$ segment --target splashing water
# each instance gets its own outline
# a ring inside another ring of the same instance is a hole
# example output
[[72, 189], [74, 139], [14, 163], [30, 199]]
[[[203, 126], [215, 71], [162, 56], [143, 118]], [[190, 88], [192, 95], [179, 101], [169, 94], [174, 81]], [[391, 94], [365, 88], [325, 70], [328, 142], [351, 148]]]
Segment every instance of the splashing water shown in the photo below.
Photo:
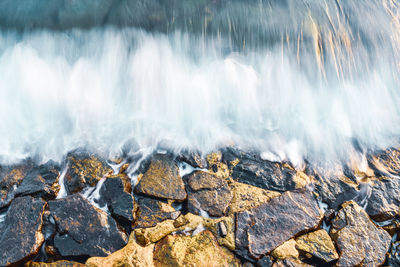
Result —
[[[119, 153], [126, 143], [134, 140], [142, 147], [156, 147], [161, 141], [174, 151], [186, 148], [198, 149], [205, 153], [223, 145], [234, 145], [258, 149], [266, 159], [279, 160], [288, 159], [296, 163], [304, 159], [347, 158], [356, 143], [358, 149], [365, 150], [397, 145], [400, 132], [399, 82], [400, 12], [397, 1], [294, 1], [222, 1], [174, 2], [168, 8], [157, 1], [131, 1], [137, 4], [136, 8], [131, 7], [129, 1], [75, 1], [73, 5], [63, 7], [61, 0], [51, 5], [44, 1], [26, 1], [26, 5], [19, 4], [19, 16], [15, 15], [16, 1], [3, 1], [0, 5], [0, 139], [0, 160], [4, 162], [35, 155], [44, 160], [51, 158], [58, 160], [67, 152], [79, 146], [88, 146], [107, 153]], [[44, 20], [40, 14], [52, 14], [57, 20]]]

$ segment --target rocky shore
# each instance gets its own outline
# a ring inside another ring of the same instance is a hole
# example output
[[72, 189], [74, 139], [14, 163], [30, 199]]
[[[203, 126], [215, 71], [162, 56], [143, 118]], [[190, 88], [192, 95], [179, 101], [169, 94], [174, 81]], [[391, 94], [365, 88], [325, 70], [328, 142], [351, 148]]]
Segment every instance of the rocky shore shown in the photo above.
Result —
[[369, 154], [363, 169], [351, 163], [331, 164], [329, 168], [307, 164], [296, 168], [287, 162], [272, 162], [264, 159], [257, 153], [241, 151], [234, 148], [226, 148], [205, 156], [192, 152], [177, 154], [155, 152], [148, 156], [105, 159], [91, 152], [81, 149], [70, 152], [61, 165], [51, 161], [40, 165], [29, 159], [14, 165], [0, 166], [0, 266], [261, 266], [400, 266], [399, 210], [400, 202], [400, 150], [392, 149]]

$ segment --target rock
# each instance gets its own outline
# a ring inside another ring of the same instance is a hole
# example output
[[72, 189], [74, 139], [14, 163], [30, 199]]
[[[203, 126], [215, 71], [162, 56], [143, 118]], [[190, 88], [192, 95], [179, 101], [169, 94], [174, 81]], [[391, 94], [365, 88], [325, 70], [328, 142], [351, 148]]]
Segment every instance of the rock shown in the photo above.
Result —
[[189, 151], [185, 150], [186, 151], [183, 151], [179, 154], [178, 159], [179, 160], [188, 164], [195, 168], [199, 168], [203, 169], [207, 168], [207, 162], [205, 158], [198, 152], [193, 151]]
[[17, 165], [0, 167], [0, 209], [4, 208], [10, 204], [15, 195], [17, 188], [23, 180], [23, 179], [29, 172], [33, 167], [32, 162], [28, 161]]
[[390, 249], [387, 262], [387, 266], [393, 266], [395, 267], [400, 266], [400, 241], [398, 241], [393, 243]]
[[281, 164], [261, 159], [259, 155], [255, 153], [231, 152], [236, 154], [237, 159], [239, 160], [237, 164], [233, 166], [231, 175], [233, 179], [239, 182], [244, 183], [268, 190], [270, 190], [282, 192], [302, 187], [297, 184], [296, 178], [296, 171], [290, 168], [285, 167]]
[[385, 255], [389, 248], [391, 240], [390, 235], [384, 230], [372, 223], [365, 211], [353, 201], [349, 201], [344, 203], [332, 223], [331, 235], [337, 246], [340, 256], [336, 266], [353, 266], [361, 264], [368, 266], [380, 266], [385, 260]]
[[107, 175], [112, 175], [112, 169], [102, 158], [83, 150], [79, 149], [71, 152], [67, 155], [67, 171], [64, 179], [66, 188], [69, 194], [80, 192], [84, 187], [89, 186], [95, 186], [100, 179]]
[[128, 244], [123, 248], [117, 251], [106, 257], [95, 257], [89, 258], [86, 262], [86, 266], [91, 267], [116, 267], [120, 266], [129, 267], [140, 267], [138, 266], [150, 267], [154, 266], [153, 261], [153, 256], [154, 244], [143, 247], [136, 243], [133, 233], [129, 239]]
[[238, 213], [236, 217], [236, 245], [237, 253], [241, 253], [245, 257], [249, 251], [250, 256], [257, 259], [261, 256], [270, 252], [289, 239], [302, 232], [314, 229], [318, 226], [322, 219], [322, 214], [312, 193], [306, 189], [302, 189], [291, 192], [284, 192], [281, 196], [274, 198], [267, 203], [263, 204], [256, 208]]
[[36, 197], [40, 197], [49, 200], [55, 198], [60, 188], [58, 181], [59, 173], [60, 169], [58, 165], [52, 161], [47, 162], [47, 163], [34, 168], [27, 174], [20, 185], [15, 192], [15, 196], [21, 196], [30, 195]]
[[270, 255], [276, 259], [280, 259], [282, 260], [288, 258], [293, 258], [297, 259], [299, 257], [299, 253], [297, 249], [296, 248], [296, 242], [294, 239], [290, 239], [272, 251]]
[[50, 212], [56, 224], [58, 232], [54, 238], [54, 245], [63, 257], [78, 256], [106, 256], [117, 250], [122, 248], [127, 242], [127, 238], [125, 234], [118, 229], [115, 220], [105, 212], [94, 207], [84, 198], [79, 194], [74, 194], [62, 199], [53, 200], [48, 202]]
[[0, 229], [0, 255], [0, 266], [5, 266], [11, 264], [18, 265], [23, 260], [28, 259], [37, 253], [44, 241], [44, 237], [41, 232], [42, 224], [42, 217], [45, 206], [45, 202], [41, 200], [36, 200], [29, 196], [14, 199], [9, 208], [5, 220]]
[[309, 266], [311, 267], [311, 265], [304, 263], [297, 259], [291, 258], [287, 258], [283, 260], [279, 260], [275, 262], [272, 266], [273, 267], [305, 267]]
[[223, 237], [227, 236], [228, 232], [226, 224], [222, 221], [221, 220], [218, 224], [219, 235], [222, 237]]
[[338, 259], [339, 257], [336, 251], [334, 244], [329, 235], [325, 230], [321, 229], [301, 236], [296, 239], [296, 248], [303, 253], [308, 253], [315, 257], [324, 261], [327, 263]]
[[109, 210], [114, 218], [122, 225], [126, 226], [128, 228], [127, 231], [130, 232], [131, 227], [135, 217], [136, 211], [136, 205], [134, 200], [130, 192], [126, 192], [124, 188], [124, 183], [122, 179], [118, 177], [113, 177], [105, 180], [103, 185], [100, 190], [100, 195], [105, 201]]
[[396, 216], [399, 210], [400, 204], [400, 179], [396, 177], [390, 178], [386, 177], [382, 177], [373, 181], [373, 184], [371, 188], [371, 192], [366, 209], [366, 211], [370, 216], [373, 219], [377, 221], [382, 221], [390, 219]]
[[240, 266], [240, 263], [230, 251], [225, 248], [218, 245], [217, 241], [211, 232], [207, 230], [193, 236], [187, 236], [183, 234], [179, 235], [169, 235], [157, 243], [154, 250], [154, 262], [155, 266]]
[[265, 256], [263, 257], [256, 262], [256, 266], [259, 267], [271, 267], [273, 263], [273, 261], [271, 257], [269, 256]]
[[193, 213], [200, 214], [202, 210], [206, 211], [210, 215], [216, 217], [220, 217], [225, 215], [229, 204], [232, 198], [232, 194], [227, 182], [222, 178], [216, 176], [212, 174], [201, 171], [197, 171], [189, 175], [187, 179], [188, 189], [188, 210]]
[[168, 202], [151, 198], [145, 197], [138, 197], [137, 200], [138, 207], [136, 219], [134, 226], [136, 228], [151, 227], [162, 221], [169, 219], [176, 219], [180, 215], [180, 211], [176, 211]]
[[77, 262], [62, 260], [58, 261], [49, 263], [41, 262], [29, 262], [24, 265], [24, 267], [85, 267], [85, 265]]
[[281, 193], [274, 191], [270, 191], [246, 184], [236, 182], [232, 181], [230, 185], [233, 197], [229, 205], [229, 213], [232, 214], [242, 211], [248, 210], [259, 206], [262, 204], [267, 202], [273, 198], [279, 196]]
[[143, 194], [154, 197], [167, 199], [180, 200], [185, 200], [187, 195], [186, 193], [184, 184], [179, 174], [179, 169], [177, 165], [173, 159], [171, 155], [165, 154], [157, 154], [153, 158], [147, 171], [143, 175], [135, 189], [135, 192]]
[[389, 176], [389, 177], [393, 175], [398, 176], [400, 173], [400, 150], [394, 148], [391, 148], [386, 150], [377, 153], [373, 155], [369, 155], [369, 164], [373, 169], [377, 177], [378, 176]]

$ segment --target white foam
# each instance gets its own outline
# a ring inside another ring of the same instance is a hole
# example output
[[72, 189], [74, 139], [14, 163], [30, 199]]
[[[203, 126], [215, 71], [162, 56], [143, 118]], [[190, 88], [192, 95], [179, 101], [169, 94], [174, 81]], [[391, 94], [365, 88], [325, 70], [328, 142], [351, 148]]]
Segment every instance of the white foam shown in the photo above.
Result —
[[59, 179], [60, 190], [59, 191], [56, 198], [59, 199], [63, 198], [67, 196], [67, 192], [65, 186], [65, 176], [68, 169], [68, 167], [67, 165], [61, 173]]

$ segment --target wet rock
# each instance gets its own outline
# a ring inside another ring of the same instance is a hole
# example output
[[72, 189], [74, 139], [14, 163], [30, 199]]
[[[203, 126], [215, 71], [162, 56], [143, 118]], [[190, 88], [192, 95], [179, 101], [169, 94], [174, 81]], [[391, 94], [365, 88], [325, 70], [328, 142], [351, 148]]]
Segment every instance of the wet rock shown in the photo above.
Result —
[[195, 168], [199, 168], [203, 169], [207, 168], [207, 162], [205, 158], [198, 152], [192, 151], [183, 151], [179, 154], [178, 158], [179, 160], [188, 164]]
[[52, 161], [47, 162], [47, 163], [34, 168], [27, 174], [20, 185], [15, 192], [15, 196], [21, 196], [30, 195], [36, 197], [40, 197], [49, 200], [55, 198], [60, 188], [58, 181], [59, 173], [60, 169], [58, 165]]
[[390, 219], [394, 217], [398, 213], [400, 205], [400, 179], [396, 177], [390, 178], [386, 177], [382, 177], [373, 181], [373, 184], [371, 188], [371, 192], [366, 209], [366, 211], [370, 216], [373, 219], [377, 221], [382, 221]]
[[99, 180], [103, 178], [104, 176], [112, 174], [112, 168], [107, 164], [105, 160], [95, 155], [83, 150], [79, 149], [71, 152], [67, 155], [67, 171], [65, 175], [65, 184], [66, 188], [70, 194], [76, 193], [81, 191], [84, 187], [89, 186], [95, 186]]
[[263, 257], [256, 262], [256, 266], [259, 267], [271, 267], [273, 263], [273, 261], [271, 257], [269, 256], [265, 256]]
[[135, 192], [144, 194], [150, 196], [160, 198], [178, 200], [182, 200], [186, 199], [187, 194], [186, 193], [184, 184], [179, 174], [179, 169], [176, 163], [171, 155], [165, 154], [157, 154], [153, 158], [147, 171], [143, 175], [135, 189]]
[[165, 220], [170, 219], [176, 219], [180, 215], [180, 211], [175, 210], [168, 202], [151, 198], [145, 197], [138, 197], [137, 200], [138, 207], [136, 219], [135, 224], [135, 228], [150, 227], [154, 226], [158, 223]]
[[103, 211], [98, 209], [93, 206], [84, 198], [78, 194], [74, 194], [62, 199], [55, 200], [48, 203], [51, 214], [57, 226], [58, 231], [54, 239], [54, 245], [63, 257], [76, 256], [106, 256], [121, 248], [127, 243], [127, 236], [117, 228], [117, 225], [113, 218]]
[[400, 150], [393, 148], [392, 148], [382, 151], [381, 151], [373, 155], [369, 155], [369, 164], [373, 169], [377, 177], [378, 176], [389, 176], [393, 175], [398, 176], [400, 173]]
[[126, 192], [124, 188], [124, 183], [122, 179], [118, 177], [113, 177], [105, 180], [103, 185], [100, 190], [100, 194], [106, 203], [108, 208], [112, 215], [120, 224], [125, 225], [129, 228], [128, 231], [130, 231], [131, 226], [134, 220], [136, 212], [136, 207], [135, 202], [130, 192]]
[[123, 248], [117, 251], [106, 257], [95, 257], [89, 258], [86, 262], [86, 266], [91, 267], [115, 266], [134, 267], [142, 266], [145, 267], [150, 267], [154, 266], [153, 261], [153, 256], [154, 244], [151, 244], [145, 247], [143, 247], [136, 243], [134, 236], [135, 235], [131, 235], [128, 244]]
[[334, 244], [329, 235], [325, 230], [322, 229], [303, 235], [296, 239], [296, 248], [303, 253], [308, 253], [313, 256], [326, 262], [327, 263], [338, 259], [339, 257], [336, 251]]
[[[299, 188], [296, 181], [296, 171], [292, 169], [285, 167], [281, 164], [264, 160], [256, 153], [246, 153], [237, 151], [233, 151], [231, 156], [230, 154], [229, 159], [237, 157], [238, 163], [232, 166], [232, 178], [239, 182], [244, 183], [268, 190], [270, 190], [282, 192]], [[227, 158], [226, 154], [223, 155]]]
[[387, 262], [387, 266], [391, 266], [395, 267], [400, 266], [400, 242], [398, 241], [393, 243], [390, 249]]
[[344, 171], [341, 165], [336, 164], [332, 163], [331, 165], [327, 166], [319, 166], [314, 168], [310, 168], [306, 171], [308, 175], [314, 177], [315, 183], [315, 190], [320, 197], [321, 201], [327, 204], [329, 208], [337, 210], [342, 203], [350, 200], [354, 199], [359, 196], [358, 185], [354, 179], [351, 179], [344, 175]]
[[193, 236], [179, 235], [171, 235], [167, 236], [156, 244], [154, 251], [154, 262], [155, 266], [240, 266], [240, 263], [230, 251], [225, 248], [218, 245], [217, 241], [211, 232], [206, 230], [199, 233]]
[[390, 235], [384, 230], [372, 223], [365, 211], [353, 201], [349, 201], [344, 203], [332, 223], [331, 235], [337, 246], [340, 256], [336, 266], [353, 266], [361, 264], [368, 266], [380, 266], [385, 260], [385, 255], [389, 248], [391, 240]]
[[283, 260], [279, 260], [275, 262], [272, 266], [273, 267], [305, 267], [309, 266], [311, 267], [311, 265], [305, 263], [300, 261], [300, 260], [292, 258], [287, 258]]
[[270, 255], [276, 259], [280, 259], [293, 258], [297, 259], [299, 257], [299, 253], [297, 249], [296, 248], [296, 242], [294, 239], [290, 239], [272, 251]]
[[41, 200], [36, 200], [29, 196], [14, 199], [10, 206], [4, 222], [0, 229], [0, 266], [5, 266], [11, 264], [16, 264], [34, 255], [39, 251], [40, 247], [44, 241], [44, 237], [41, 232], [42, 224], [42, 217], [45, 206], [45, 202]]
[[212, 174], [201, 171], [196, 171], [190, 175], [187, 179], [188, 189], [188, 207], [189, 211], [200, 215], [202, 209], [212, 216], [220, 217], [225, 215], [229, 204], [232, 198], [232, 194], [227, 182], [222, 178], [216, 176]]
[[41, 262], [29, 262], [24, 265], [24, 267], [83, 267], [86, 265], [76, 262], [64, 260], [62, 260], [58, 261], [49, 263]]
[[246, 256], [248, 251], [251, 257], [258, 258], [262, 255], [270, 252], [294, 236], [304, 231], [315, 229], [319, 224], [322, 219], [322, 214], [312, 193], [306, 189], [289, 192], [284, 192], [281, 196], [274, 198], [267, 203], [263, 204], [256, 208], [238, 213], [236, 219], [236, 245], [237, 253]]
[[32, 162], [28, 161], [29, 162], [24, 162], [18, 165], [10, 166], [0, 166], [0, 209], [5, 207], [9, 205], [14, 197], [16, 192], [17, 188], [23, 180], [23, 179], [29, 172], [33, 167]]

